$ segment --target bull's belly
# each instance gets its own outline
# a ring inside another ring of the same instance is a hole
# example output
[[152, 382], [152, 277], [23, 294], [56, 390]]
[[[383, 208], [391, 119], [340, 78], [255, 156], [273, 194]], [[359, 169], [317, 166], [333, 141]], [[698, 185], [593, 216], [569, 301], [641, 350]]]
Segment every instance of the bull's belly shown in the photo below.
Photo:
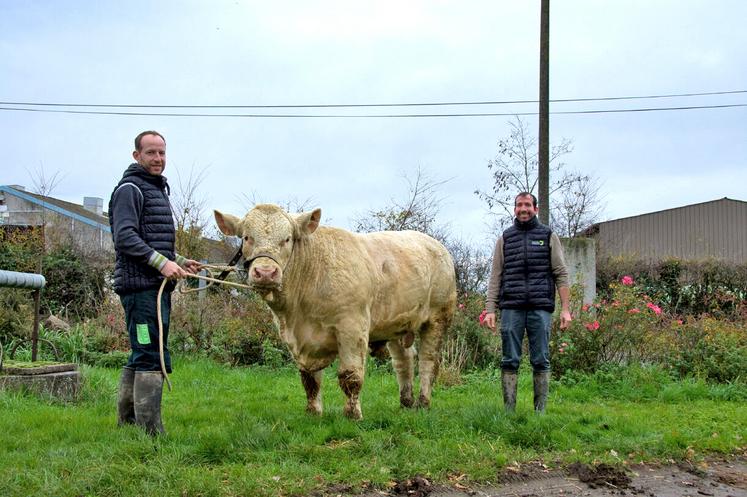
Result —
[[398, 338], [410, 331], [415, 332], [419, 330], [423, 323], [427, 321], [428, 315], [422, 312], [404, 314], [387, 320], [379, 320], [372, 323], [371, 329], [369, 335], [369, 342], [373, 342], [389, 340]]

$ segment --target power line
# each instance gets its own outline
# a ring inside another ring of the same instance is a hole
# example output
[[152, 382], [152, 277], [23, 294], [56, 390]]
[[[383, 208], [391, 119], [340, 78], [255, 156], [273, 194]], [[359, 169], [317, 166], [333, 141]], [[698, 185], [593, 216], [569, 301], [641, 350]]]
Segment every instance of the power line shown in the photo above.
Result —
[[[91, 115], [136, 116], [171, 117], [212, 117], [235, 118], [438, 118], [461, 117], [483, 117], [528, 116], [537, 115], [537, 112], [485, 113], [418, 114], [303, 114], [216, 114], [194, 113], [152, 113], [130, 112], [100, 111], [67, 110], [5, 107], [0, 107], [0, 111], [78, 114]], [[551, 111], [550, 114], [562, 115], [579, 114], [595, 114], [641, 112], [674, 111], [706, 109], [717, 109], [747, 107], [747, 104], [732, 104], [696, 106], [665, 107], [622, 109], [598, 109], [571, 111]]]
[[[522, 104], [537, 103], [539, 100], [505, 100], [501, 101], [474, 101], [452, 102], [416, 102], [394, 103], [333, 104], [263, 105], [159, 105], [137, 104], [96, 104], [45, 102], [10, 102], [0, 101], [0, 105], [58, 107], [122, 108], [155, 108], [174, 109], [178, 108], [191, 109], [238, 109], [261, 108], [345, 108], [368, 107], [404, 107], [427, 106], [457, 106]], [[747, 93], [747, 89], [723, 91], [692, 93], [666, 94], [602, 97], [554, 99], [549, 102], [558, 103], [627, 100], [642, 99], [656, 99], [686, 97], [742, 94]]]

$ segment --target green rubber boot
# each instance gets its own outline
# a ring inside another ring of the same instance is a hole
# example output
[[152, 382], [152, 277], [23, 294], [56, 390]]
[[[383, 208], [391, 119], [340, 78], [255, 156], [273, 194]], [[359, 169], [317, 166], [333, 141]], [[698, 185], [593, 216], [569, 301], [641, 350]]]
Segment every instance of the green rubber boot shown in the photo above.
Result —
[[133, 395], [135, 374], [134, 369], [125, 367], [122, 372], [119, 383], [118, 390], [117, 406], [118, 420], [118, 426], [122, 426], [130, 424], [135, 424], [134, 399]]
[[502, 390], [503, 394], [504, 408], [506, 412], [513, 413], [515, 410], [517, 394], [518, 378], [518, 372], [501, 371], [501, 376]]
[[550, 376], [550, 371], [544, 372], [534, 372], [533, 375], [534, 397], [534, 406], [535, 412], [540, 414], [544, 413], [546, 405], [549, 388]]
[[166, 434], [161, 419], [161, 404], [163, 385], [164, 380], [161, 372], [157, 371], [138, 371], [135, 373], [134, 390], [134, 407], [136, 424], [144, 428], [147, 434], [153, 436]]

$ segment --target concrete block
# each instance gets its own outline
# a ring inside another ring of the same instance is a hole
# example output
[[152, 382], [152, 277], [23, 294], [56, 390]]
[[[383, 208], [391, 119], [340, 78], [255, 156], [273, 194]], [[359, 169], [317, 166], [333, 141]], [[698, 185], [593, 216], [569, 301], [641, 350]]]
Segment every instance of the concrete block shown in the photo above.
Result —
[[51, 396], [67, 402], [73, 402], [77, 399], [81, 385], [81, 376], [76, 366], [71, 371], [70, 365], [58, 365], [58, 369], [66, 369], [50, 372], [39, 372], [37, 368], [23, 368], [31, 370], [19, 372], [17, 368], [10, 371], [5, 367], [0, 375], [0, 389], [11, 391], [26, 391], [41, 395]]

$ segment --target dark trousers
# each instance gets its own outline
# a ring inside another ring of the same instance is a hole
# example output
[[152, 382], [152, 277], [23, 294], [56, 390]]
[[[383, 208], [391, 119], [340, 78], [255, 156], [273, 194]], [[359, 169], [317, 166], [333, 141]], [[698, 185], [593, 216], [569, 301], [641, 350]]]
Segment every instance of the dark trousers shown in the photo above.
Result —
[[522, 353], [522, 346], [525, 330], [528, 336], [530, 357], [530, 362], [535, 373], [550, 371], [549, 343], [552, 315], [549, 311], [538, 310], [502, 309], [501, 314], [501, 331], [503, 355], [501, 366], [503, 370], [514, 372], [518, 370]]
[[[157, 313], [157, 303], [158, 289], [151, 289], [119, 296], [126, 315], [125, 319], [130, 341], [131, 353], [126, 367], [139, 371], [161, 371], [160, 361]], [[171, 373], [171, 358], [167, 347], [171, 305], [171, 292], [164, 291], [161, 300], [161, 310], [163, 327], [164, 361], [167, 373]]]

